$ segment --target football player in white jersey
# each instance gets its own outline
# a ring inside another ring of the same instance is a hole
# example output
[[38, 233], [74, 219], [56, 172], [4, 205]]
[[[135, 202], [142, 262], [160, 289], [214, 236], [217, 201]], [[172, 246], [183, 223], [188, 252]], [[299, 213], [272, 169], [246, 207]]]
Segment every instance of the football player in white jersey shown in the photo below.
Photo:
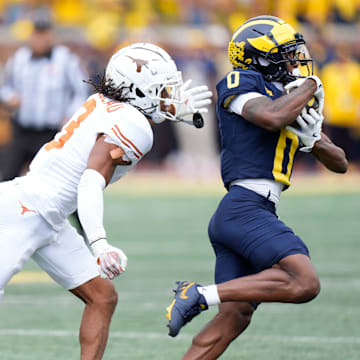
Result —
[[[139, 43], [121, 49], [113, 55], [107, 66], [105, 75], [95, 87], [96, 91], [74, 115], [52, 141], [44, 145], [31, 164], [30, 170], [25, 176], [0, 184], [0, 300], [4, 293], [4, 288], [14, 274], [21, 270], [25, 262], [31, 257], [58, 283], [84, 301], [85, 308], [80, 329], [81, 359], [101, 359], [107, 342], [110, 321], [117, 302], [117, 295], [111, 280], [126, 270], [127, 258], [123, 251], [108, 244], [103, 222], [103, 191], [107, 184], [115, 182], [135, 166], [152, 147], [153, 137], [151, 125], [167, 120], [184, 121], [186, 115], [206, 113], [212, 95], [205, 85], [189, 88], [189, 81], [183, 84], [181, 75], [172, 59], [163, 49], [151, 44]], [[93, 255], [83, 239], [69, 223], [66, 217], [77, 209]]]

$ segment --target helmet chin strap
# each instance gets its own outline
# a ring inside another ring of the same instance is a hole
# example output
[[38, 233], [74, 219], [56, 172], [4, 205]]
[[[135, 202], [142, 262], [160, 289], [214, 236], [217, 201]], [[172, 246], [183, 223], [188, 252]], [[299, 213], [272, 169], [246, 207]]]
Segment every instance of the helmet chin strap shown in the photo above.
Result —
[[[182, 122], [195, 127], [197, 128], [201, 128], [204, 126], [204, 122], [202, 114], [198, 112], [194, 113], [193, 116], [192, 120], [186, 120], [182, 118], [177, 117], [170, 113], [168, 113], [170, 117], [166, 117], [165, 113], [161, 111], [157, 108], [154, 113], [150, 115], [153, 122], [157, 124], [158, 124], [166, 120], [170, 120], [180, 122]], [[170, 105], [174, 107], [174, 111], [176, 111], [174, 105]]]
[[176, 121], [180, 122], [193, 126], [193, 121], [191, 120], [187, 120], [180, 118], [176, 118]]
[[[176, 122], [179, 122], [187, 124], [191, 126], [195, 126], [197, 128], [202, 128], [204, 125], [204, 121], [201, 114], [199, 113], [195, 113], [192, 120], [186, 120], [181, 118], [177, 118], [173, 119], [172, 120]], [[158, 124], [169, 119], [163, 118], [163, 117], [158, 120], [156, 116], [154, 121], [154, 116], [151, 117], [151, 118], [154, 123]]]
[[296, 76], [297, 77], [303, 77], [299, 69], [298, 68], [294, 68], [292, 71], [292, 75]]
[[204, 121], [202, 115], [198, 112], [193, 114], [193, 119], [191, 120], [185, 120], [180, 118], [176, 118], [179, 122], [183, 122], [189, 125], [194, 126], [197, 128], [202, 128], [204, 125]]
[[159, 110], [159, 106], [157, 106], [155, 110], [152, 114], [149, 114], [149, 115], [154, 123], [157, 124], [159, 124], [166, 120], [166, 118], [163, 113]]

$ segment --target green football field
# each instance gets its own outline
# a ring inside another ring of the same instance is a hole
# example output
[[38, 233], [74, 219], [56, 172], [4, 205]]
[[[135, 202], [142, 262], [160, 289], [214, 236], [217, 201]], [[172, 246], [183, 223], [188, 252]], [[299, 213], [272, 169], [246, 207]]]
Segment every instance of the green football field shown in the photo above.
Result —
[[[217, 312], [215, 307], [202, 314], [185, 327], [176, 339], [167, 336], [165, 308], [171, 301], [174, 281], [187, 279], [206, 284], [212, 283], [214, 259], [207, 237], [207, 223], [221, 196], [216, 194], [199, 196], [192, 194], [137, 196], [108, 192], [106, 196], [105, 221], [110, 241], [124, 250], [129, 258], [127, 273], [115, 281], [119, 294], [119, 302], [112, 324], [109, 342], [104, 359], [142, 360], [146, 359], [167, 360], [180, 359], [190, 343], [192, 336]], [[231, 360], [245, 359], [268, 360], [356, 360], [360, 359], [360, 193], [343, 194], [303, 195], [289, 193], [284, 195], [279, 208], [279, 216], [302, 237], [308, 245], [322, 282], [322, 293], [311, 303], [301, 305], [281, 304], [262, 304], [254, 316], [253, 321], [246, 333], [232, 344], [221, 358]], [[47, 280], [34, 263], [28, 263], [15, 282], [7, 287], [5, 296], [0, 306], [0, 360], [61, 359], [66, 360], [79, 358], [79, 348], [77, 334], [83, 307], [82, 303], [57, 285]]]

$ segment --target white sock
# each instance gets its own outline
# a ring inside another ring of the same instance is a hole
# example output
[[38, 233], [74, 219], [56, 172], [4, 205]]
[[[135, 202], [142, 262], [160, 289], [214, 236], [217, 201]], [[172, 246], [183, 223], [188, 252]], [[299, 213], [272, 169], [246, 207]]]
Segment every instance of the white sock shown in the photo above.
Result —
[[220, 304], [220, 302], [221, 302], [218, 294], [217, 287], [216, 285], [210, 285], [208, 286], [198, 287], [197, 290], [204, 296], [208, 306]]

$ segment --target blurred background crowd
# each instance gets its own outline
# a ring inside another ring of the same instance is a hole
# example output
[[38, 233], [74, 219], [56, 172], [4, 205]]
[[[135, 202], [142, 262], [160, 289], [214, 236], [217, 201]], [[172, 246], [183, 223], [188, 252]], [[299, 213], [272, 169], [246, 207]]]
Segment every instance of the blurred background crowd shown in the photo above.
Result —
[[[227, 46], [232, 33], [248, 18], [262, 14], [269, 14], [281, 17], [303, 33], [311, 53], [316, 62], [316, 74], [320, 76], [324, 84], [326, 97], [325, 106], [325, 130], [335, 143], [343, 147], [354, 169], [360, 167], [360, 0], [91, 0], [0, 0], [0, 79], [3, 85], [0, 94], [0, 180], [14, 175], [6, 169], [12, 167], [13, 172], [23, 171], [36, 148], [32, 147], [18, 159], [14, 159], [12, 153], [33, 136], [33, 142], [53, 134], [70, 116], [69, 110], [81, 103], [92, 90], [78, 79], [81, 74], [82, 79], [96, 78], [97, 74], [102, 74], [106, 63], [112, 53], [121, 47], [133, 42], [153, 42], [163, 47], [172, 55], [186, 79], [193, 78], [193, 85], [205, 83], [215, 92], [216, 82], [231, 68], [227, 56]], [[218, 172], [219, 146], [214, 105], [206, 118], [206, 126], [199, 130], [184, 124], [166, 122], [154, 128], [155, 134], [154, 148], [142, 163], [142, 168], [176, 171], [180, 174], [208, 177]], [[31, 74], [39, 73], [33, 81], [33, 88], [21, 95], [29, 97], [27, 108], [20, 111], [25, 101], [13, 96], [16, 91], [11, 88], [11, 82], [21, 84], [16, 78], [22, 70], [16, 70], [14, 53], [25, 44], [32, 46], [34, 51], [28, 58]], [[54, 43], [65, 45], [76, 57], [63, 62], [72, 64], [71, 69], [65, 68], [57, 74], [53, 71], [48, 72], [45, 80], [40, 80], [40, 66], [49, 66], [49, 62], [54, 61]], [[317, 171], [316, 164], [308, 157], [302, 156], [298, 166], [307, 171]], [[49, 109], [66, 108], [51, 120], [43, 118], [49, 113]], [[36, 91], [37, 87], [43, 90], [42, 98], [50, 97], [46, 104], [34, 105], [41, 93]], [[14, 144], [14, 134], [23, 135], [21, 143]], [[37, 119], [30, 119], [29, 114], [45, 113]], [[57, 75], [68, 79], [60, 82], [62, 88], [54, 89], [60, 84]], [[19, 171], [13, 166], [15, 161], [24, 167]], [[58, 96], [56, 91], [63, 91], [65, 95]], [[46, 61], [40, 65], [39, 59]]]

